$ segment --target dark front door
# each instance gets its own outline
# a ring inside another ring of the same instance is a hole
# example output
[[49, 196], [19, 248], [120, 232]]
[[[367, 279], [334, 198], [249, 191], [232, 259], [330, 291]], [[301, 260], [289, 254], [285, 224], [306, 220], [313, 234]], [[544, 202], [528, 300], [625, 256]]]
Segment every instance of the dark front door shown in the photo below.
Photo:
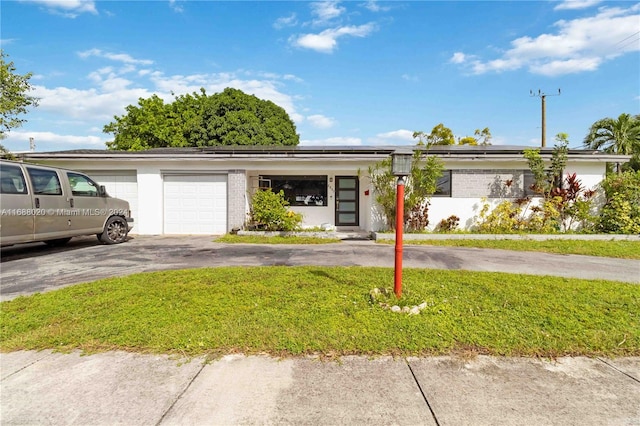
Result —
[[344, 177], [340, 177], [336, 176], [336, 226], [359, 226], [359, 219], [358, 221], [359, 214], [358, 209], [359, 201], [358, 178], [354, 176]]

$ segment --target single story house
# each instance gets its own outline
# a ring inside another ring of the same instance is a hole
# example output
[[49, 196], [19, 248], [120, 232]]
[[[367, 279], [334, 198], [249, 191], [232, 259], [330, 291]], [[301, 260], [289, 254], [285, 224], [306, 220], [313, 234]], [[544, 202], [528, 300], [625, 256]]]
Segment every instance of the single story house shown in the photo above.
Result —
[[[134, 232], [140, 234], [222, 234], [244, 226], [248, 217], [251, 194], [261, 188], [283, 190], [294, 211], [303, 213], [303, 227], [317, 227], [327, 223], [341, 230], [381, 231], [387, 227], [384, 218], [380, 215], [368, 174], [369, 167], [391, 155], [397, 146], [313, 147], [222, 146], [194, 148], [161, 148], [144, 151], [78, 150], [51, 152], [31, 152], [20, 155], [23, 160], [83, 171], [105, 186], [109, 194], [129, 201], [135, 221]], [[430, 228], [452, 215], [460, 217], [460, 228], [469, 228], [474, 222], [484, 199], [496, 204], [506, 198], [521, 198], [533, 180], [522, 152], [528, 147], [500, 146], [436, 146], [429, 149], [429, 155], [436, 155], [444, 161], [445, 172], [438, 185], [438, 193], [432, 197], [429, 210]], [[620, 163], [626, 161], [626, 157], [588, 150], [569, 150], [565, 173], [576, 173], [586, 188], [595, 188], [605, 175], [606, 163]], [[552, 148], [541, 148], [541, 154], [547, 161], [551, 158]], [[503, 184], [511, 180], [509, 188]]]

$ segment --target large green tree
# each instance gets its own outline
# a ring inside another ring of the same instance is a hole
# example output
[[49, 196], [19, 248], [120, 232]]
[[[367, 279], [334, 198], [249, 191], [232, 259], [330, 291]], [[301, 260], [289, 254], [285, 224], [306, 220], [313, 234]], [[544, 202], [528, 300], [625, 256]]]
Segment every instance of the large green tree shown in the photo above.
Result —
[[38, 98], [28, 95], [32, 88], [29, 81], [33, 73], [21, 75], [16, 73], [16, 69], [13, 62], [6, 62], [7, 55], [0, 49], [0, 139], [6, 138], [6, 133], [12, 129], [20, 126], [27, 120], [19, 116], [26, 113], [29, 106], [37, 106], [38, 102]]
[[246, 94], [238, 89], [227, 88], [222, 92], [208, 96], [203, 88], [197, 93], [176, 96], [172, 103], [166, 103], [156, 95], [146, 99], [139, 99], [138, 106], [130, 105], [126, 108], [127, 114], [119, 117], [114, 117], [114, 121], [104, 126], [103, 132], [114, 134], [114, 140], [106, 143], [110, 149], [137, 150], [161, 147], [183, 147], [233, 145], [298, 145], [299, 139], [295, 125], [283, 108], [270, 101], [262, 100], [255, 96]]

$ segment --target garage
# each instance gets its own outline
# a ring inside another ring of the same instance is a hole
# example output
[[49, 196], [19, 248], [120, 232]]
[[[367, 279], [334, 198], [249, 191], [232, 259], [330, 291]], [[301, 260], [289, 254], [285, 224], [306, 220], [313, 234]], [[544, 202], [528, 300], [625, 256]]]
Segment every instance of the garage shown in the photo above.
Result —
[[[101, 185], [104, 185], [109, 195], [113, 197], [123, 199], [129, 202], [133, 218], [138, 222], [138, 186], [137, 182], [136, 171], [88, 171], [87, 174]], [[135, 225], [131, 233], [135, 233], [136, 229]]]
[[198, 175], [164, 175], [163, 192], [164, 197], [163, 202], [163, 234], [225, 234], [227, 230], [227, 175], [200, 174]]

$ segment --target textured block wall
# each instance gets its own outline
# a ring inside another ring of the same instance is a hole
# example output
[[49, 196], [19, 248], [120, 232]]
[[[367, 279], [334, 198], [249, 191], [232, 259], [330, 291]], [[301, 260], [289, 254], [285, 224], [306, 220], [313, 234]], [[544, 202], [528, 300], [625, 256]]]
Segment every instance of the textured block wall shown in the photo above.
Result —
[[[519, 198], [525, 196], [525, 191], [524, 176], [525, 170], [505, 169], [492, 169], [488, 170], [476, 169], [457, 169], [452, 171], [452, 198], [475, 198], [479, 197], [496, 198]], [[511, 187], [505, 186], [505, 182], [511, 180]]]
[[247, 188], [246, 174], [245, 170], [229, 170], [228, 177], [227, 212], [228, 217], [227, 222], [228, 231], [230, 231], [234, 228], [242, 228], [246, 220], [247, 192], [246, 194]]

